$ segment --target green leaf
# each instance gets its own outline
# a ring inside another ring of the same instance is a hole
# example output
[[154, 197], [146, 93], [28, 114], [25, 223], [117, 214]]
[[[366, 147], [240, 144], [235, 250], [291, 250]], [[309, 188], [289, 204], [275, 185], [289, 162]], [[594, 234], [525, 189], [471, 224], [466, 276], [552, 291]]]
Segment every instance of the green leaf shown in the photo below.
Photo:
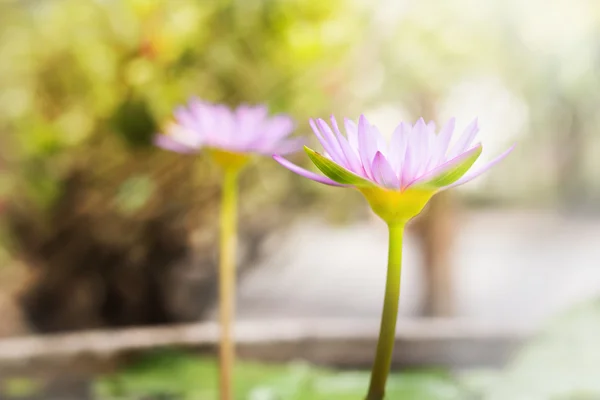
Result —
[[447, 170], [425, 182], [415, 185], [417, 187], [433, 188], [438, 189], [449, 185], [455, 182], [459, 179], [469, 170], [479, 157], [482, 151], [482, 146], [480, 145], [459, 156], [455, 159], [456, 161], [450, 165]]
[[[218, 398], [217, 377], [218, 373], [217, 364], [214, 359], [202, 357], [193, 354], [171, 351], [153, 353], [125, 369], [111, 375], [96, 378], [94, 391], [100, 399], [129, 398], [143, 398], [214, 399]], [[358, 400], [363, 399], [369, 384], [370, 371], [338, 371], [320, 368], [304, 363], [296, 363], [269, 365], [242, 361], [236, 364], [234, 390], [237, 395], [236, 399], [253, 400]], [[450, 373], [441, 370], [403, 371], [397, 373], [391, 372], [388, 382], [386, 399], [453, 400], [462, 400], [470, 398]]]
[[373, 183], [349, 171], [311, 149], [305, 146], [304, 148], [310, 159], [321, 172], [331, 179], [338, 183], [361, 187], [376, 186]]

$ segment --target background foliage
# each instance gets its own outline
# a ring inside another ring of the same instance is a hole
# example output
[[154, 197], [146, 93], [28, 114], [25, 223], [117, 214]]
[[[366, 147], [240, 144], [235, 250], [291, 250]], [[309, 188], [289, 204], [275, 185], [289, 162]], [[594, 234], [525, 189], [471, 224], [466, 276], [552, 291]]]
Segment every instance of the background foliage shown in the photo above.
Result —
[[[0, 59], [12, 61], [0, 65], [0, 150], [5, 166], [1, 182], [8, 204], [5, 215], [15, 250], [39, 271], [23, 299], [30, 321], [39, 329], [56, 330], [105, 325], [157, 322], [197, 317], [212, 297], [214, 230], [220, 175], [204, 158], [182, 157], [152, 148], [152, 137], [169, 119], [173, 108], [193, 96], [230, 104], [267, 102], [273, 112], [289, 112], [299, 120], [298, 134], [304, 134], [307, 117], [332, 108], [337, 96], [343, 96], [343, 81], [352, 69], [346, 68], [359, 20], [338, 1], [166, 1], [136, 0], [118, 1], [64, 0], [0, 3]], [[287, 209], [308, 202], [313, 196], [304, 183], [265, 158], [246, 172], [242, 184], [242, 233], [248, 259], [253, 258], [263, 236], [291, 214]], [[193, 268], [209, 271], [192, 284], [180, 282], [184, 272], [172, 272], [171, 266], [191, 251], [198, 256]], [[188, 293], [198, 306], [181, 312], [185, 300], [168, 300], [174, 292]], [[74, 287], [76, 302], [60, 294]], [[255, 213], [257, 209], [270, 210], [268, 215]]]

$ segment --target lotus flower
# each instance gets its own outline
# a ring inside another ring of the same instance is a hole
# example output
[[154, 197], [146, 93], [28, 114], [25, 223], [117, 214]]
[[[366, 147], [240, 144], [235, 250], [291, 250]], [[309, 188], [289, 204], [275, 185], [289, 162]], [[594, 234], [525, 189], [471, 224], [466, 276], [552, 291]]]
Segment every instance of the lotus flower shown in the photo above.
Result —
[[230, 400], [234, 397], [232, 380], [235, 352], [233, 337], [234, 303], [236, 289], [235, 278], [236, 243], [237, 239], [237, 177], [251, 154], [285, 154], [298, 150], [302, 144], [302, 138], [292, 139], [288, 138], [294, 128], [294, 123], [288, 116], [282, 115], [269, 117], [266, 106], [251, 106], [243, 105], [234, 110], [222, 105], [215, 105], [193, 99], [186, 106], [177, 108], [174, 113], [175, 121], [166, 126], [165, 134], [160, 134], [155, 137], [156, 145], [165, 149], [181, 153], [195, 153], [204, 148], [208, 149], [215, 162], [221, 166], [224, 171], [220, 215], [219, 303], [220, 337], [219, 355], [220, 395], [221, 400]]
[[302, 138], [288, 138], [292, 132], [295, 124], [291, 118], [285, 115], [278, 115], [269, 117], [267, 108], [262, 105], [256, 106], [242, 105], [233, 110], [224, 105], [207, 103], [193, 98], [186, 106], [178, 107], [174, 113], [174, 121], [167, 125], [164, 134], [160, 134], [155, 137], [155, 144], [165, 149], [182, 153], [192, 153], [197, 152], [204, 148], [239, 154], [256, 153], [264, 155], [285, 154], [299, 150], [302, 145]]
[[477, 170], [470, 170], [482, 151], [482, 144], [472, 144], [478, 131], [476, 120], [471, 123], [460, 137], [450, 146], [455, 123], [453, 118], [436, 135], [434, 123], [427, 124], [420, 118], [414, 126], [403, 122], [396, 128], [388, 145], [377, 128], [369, 123], [364, 116], [360, 117], [358, 125], [346, 118], [345, 123], [346, 137], [341, 133], [336, 120], [332, 115], [331, 126], [321, 119], [310, 121], [311, 127], [324, 149], [323, 155], [305, 146], [306, 153], [324, 176], [302, 169], [278, 155], [274, 156], [275, 160], [295, 173], [324, 184], [357, 188], [366, 197], [375, 213], [389, 225], [389, 240], [388, 267], [380, 333], [366, 400], [382, 400], [385, 395], [385, 387], [390, 368], [395, 339], [401, 276], [403, 234], [406, 222], [418, 214], [435, 193], [470, 181], [504, 158], [512, 151], [512, 147], [492, 161]]
[[[279, 155], [274, 156], [275, 160], [297, 174], [327, 185], [356, 187], [366, 196], [375, 212], [387, 221], [391, 218], [406, 219], [419, 213], [432, 194], [468, 182], [481, 174], [508, 155], [514, 146], [509, 149], [490, 162], [475, 170], [470, 169], [483, 151], [481, 143], [472, 144], [478, 131], [477, 119], [473, 121], [450, 147], [456, 121], [452, 119], [436, 134], [434, 122], [426, 124], [422, 118], [413, 125], [403, 122], [393, 132], [389, 146], [376, 126], [370, 124], [364, 116], [359, 117], [358, 127], [352, 120], [345, 119], [344, 124], [346, 135], [342, 134], [336, 120], [332, 115], [330, 127], [323, 119], [310, 120], [310, 125], [324, 149], [323, 155], [305, 146], [309, 158], [325, 176], [308, 171], [292, 163]], [[400, 206], [402, 210], [391, 210]]]

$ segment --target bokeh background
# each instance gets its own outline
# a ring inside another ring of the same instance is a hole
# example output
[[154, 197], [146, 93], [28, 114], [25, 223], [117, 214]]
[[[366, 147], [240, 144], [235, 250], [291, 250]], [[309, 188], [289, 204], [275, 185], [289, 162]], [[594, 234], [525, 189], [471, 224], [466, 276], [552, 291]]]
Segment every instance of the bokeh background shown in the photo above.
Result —
[[[517, 150], [488, 174], [465, 186], [437, 196], [408, 230], [400, 321], [418, 327], [400, 352], [414, 341], [427, 350], [398, 361], [406, 369], [444, 366], [444, 371], [407, 373], [393, 377], [394, 399], [600, 399], [600, 266], [600, 163], [600, 3], [594, 0], [454, 0], [450, 1], [348, 0], [1, 0], [0, 7], [0, 337], [5, 337], [211, 321], [215, 312], [217, 223], [220, 173], [205, 157], [185, 157], [152, 148], [151, 138], [170, 119], [172, 109], [192, 96], [229, 104], [267, 103], [273, 113], [288, 112], [298, 121], [297, 134], [311, 136], [307, 118], [333, 115], [355, 119], [362, 113], [389, 134], [398, 122], [423, 117], [441, 124], [454, 115], [460, 130], [478, 116], [485, 160], [517, 141]], [[361, 321], [376, 327], [383, 295], [387, 241], [385, 227], [371, 213], [359, 193], [322, 186], [300, 178], [266, 158], [255, 161], [241, 176], [239, 319], [268, 330], [271, 321]], [[183, 353], [145, 357], [141, 374], [128, 369], [132, 361], [116, 356], [106, 381], [104, 366], [85, 376], [85, 384], [54, 384], [73, 375], [67, 370], [51, 379], [33, 380], [33, 369], [4, 373], [3, 395], [24, 398], [87, 398], [188, 393], [195, 399], [214, 399], [213, 359]], [[305, 365], [251, 366], [241, 376], [240, 399], [360, 399], [367, 375], [338, 375], [334, 359], [326, 372]], [[439, 348], [452, 347], [456, 338], [463, 340], [462, 355], [442, 358]], [[368, 370], [368, 360], [349, 357], [338, 361], [355, 370]], [[423, 344], [422, 337], [435, 338], [437, 346]], [[173, 374], [194, 376], [191, 380], [173, 380]], [[298, 153], [293, 159], [308, 166], [306, 157]], [[301, 345], [294, 358], [303, 359]]]

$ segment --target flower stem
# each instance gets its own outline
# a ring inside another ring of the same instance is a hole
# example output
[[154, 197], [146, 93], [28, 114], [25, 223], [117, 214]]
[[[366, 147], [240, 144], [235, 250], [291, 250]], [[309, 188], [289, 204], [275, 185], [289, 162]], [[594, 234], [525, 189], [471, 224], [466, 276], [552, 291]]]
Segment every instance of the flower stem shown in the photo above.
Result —
[[384, 304], [379, 337], [375, 360], [373, 365], [369, 390], [366, 400], [384, 400], [386, 382], [389, 373], [394, 345], [400, 293], [402, 254], [402, 247], [404, 227], [404, 223], [396, 223], [394, 224], [389, 224], [389, 233], [388, 268], [386, 282], [386, 287]]
[[219, 317], [221, 330], [219, 355], [220, 365], [220, 400], [233, 400], [233, 370], [235, 359], [233, 332], [234, 309], [236, 286], [236, 252], [237, 238], [236, 234], [237, 212], [237, 184], [238, 168], [225, 168], [220, 215], [220, 253], [219, 276]]

